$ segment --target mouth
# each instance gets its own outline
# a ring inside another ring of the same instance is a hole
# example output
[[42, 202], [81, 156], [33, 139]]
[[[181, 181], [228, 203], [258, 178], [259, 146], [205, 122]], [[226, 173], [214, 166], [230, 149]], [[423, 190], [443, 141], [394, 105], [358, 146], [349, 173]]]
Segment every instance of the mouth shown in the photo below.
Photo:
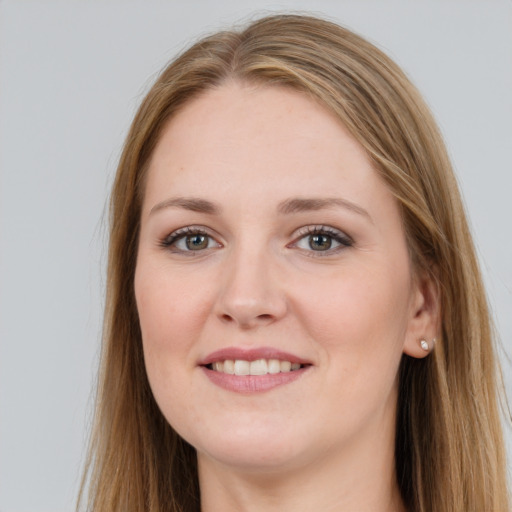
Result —
[[244, 376], [249, 375], [258, 376], [270, 374], [275, 374], [293, 372], [305, 367], [306, 365], [289, 361], [276, 359], [259, 359], [251, 361], [240, 359], [233, 360], [227, 359], [222, 361], [217, 361], [213, 363], [206, 365], [206, 368], [213, 371], [231, 375]]
[[267, 391], [274, 388], [294, 381], [301, 377], [311, 367], [312, 363], [287, 353], [270, 348], [244, 349], [234, 347], [220, 350], [211, 354], [199, 363], [208, 378], [216, 385], [228, 390], [246, 394], [256, 392]]

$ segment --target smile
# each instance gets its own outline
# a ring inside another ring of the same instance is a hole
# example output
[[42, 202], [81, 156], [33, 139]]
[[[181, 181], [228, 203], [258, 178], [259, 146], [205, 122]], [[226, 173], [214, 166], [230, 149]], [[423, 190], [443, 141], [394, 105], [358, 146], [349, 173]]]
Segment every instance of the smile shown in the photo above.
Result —
[[299, 363], [293, 363], [289, 361], [285, 361], [276, 359], [259, 359], [251, 361], [236, 359], [238, 360], [234, 360], [227, 359], [223, 361], [217, 361], [207, 366], [210, 370], [226, 374], [241, 376], [251, 375], [258, 376], [269, 374], [273, 374], [286, 373], [299, 370], [304, 366]]
[[312, 361], [306, 360], [289, 353], [267, 347], [248, 349], [237, 347], [229, 347], [217, 351], [207, 356], [199, 362], [199, 366], [207, 377], [214, 385], [233, 392], [245, 394], [264, 392], [293, 382], [302, 377], [313, 366]]

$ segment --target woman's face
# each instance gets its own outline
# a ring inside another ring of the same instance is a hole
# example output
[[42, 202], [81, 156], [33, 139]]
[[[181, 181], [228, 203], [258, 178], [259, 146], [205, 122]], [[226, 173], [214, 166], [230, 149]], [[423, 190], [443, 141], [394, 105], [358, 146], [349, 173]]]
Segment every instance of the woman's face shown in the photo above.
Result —
[[414, 355], [425, 324], [422, 291], [413, 278], [398, 205], [357, 142], [332, 115], [300, 93], [286, 89], [228, 83], [192, 101], [168, 123], [151, 159], [143, 206], [135, 286], [147, 371], [152, 391], [164, 416], [177, 432], [197, 449], [200, 462], [208, 460], [244, 469], [296, 468], [326, 457], [342, 457], [361, 448], [371, 458], [379, 448], [393, 449], [398, 364], [404, 350]]

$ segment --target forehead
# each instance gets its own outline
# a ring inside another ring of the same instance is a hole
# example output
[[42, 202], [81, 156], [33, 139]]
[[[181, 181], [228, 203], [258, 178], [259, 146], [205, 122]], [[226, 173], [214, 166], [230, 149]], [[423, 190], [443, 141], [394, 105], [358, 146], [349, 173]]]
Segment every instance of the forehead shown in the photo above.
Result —
[[146, 194], [147, 203], [165, 199], [165, 195], [196, 195], [207, 194], [221, 201], [256, 201], [262, 199], [280, 201], [286, 196], [331, 196], [351, 194], [353, 200], [362, 200], [364, 195], [380, 189], [380, 194], [389, 193], [373, 168], [364, 150], [334, 115], [302, 93], [288, 88], [242, 84], [231, 82], [207, 92], [192, 101], [167, 123], [151, 158]]
[[217, 88], [208, 90], [185, 105], [166, 125], [153, 156], [154, 161], [164, 150], [179, 146], [183, 141], [196, 143], [198, 148], [207, 151], [217, 147], [222, 140], [225, 149], [237, 149], [227, 145], [233, 136], [246, 137], [245, 143], [252, 146], [264, 144], [270, 148], [278, 147], [282, 149], [289, 148], [301, 152], [300, 149], [309, 150], [313, 144], [325, 146], [334, 140], [337, 146], [341, 143], [340, 137], [352, 140], [342, 148], [346, 155], [348, 149], [363, 153], [362, 148], [353, 140], [344, 126], [329, 110], [302, 92], [286, 87], [243, 83], [230, 81]]

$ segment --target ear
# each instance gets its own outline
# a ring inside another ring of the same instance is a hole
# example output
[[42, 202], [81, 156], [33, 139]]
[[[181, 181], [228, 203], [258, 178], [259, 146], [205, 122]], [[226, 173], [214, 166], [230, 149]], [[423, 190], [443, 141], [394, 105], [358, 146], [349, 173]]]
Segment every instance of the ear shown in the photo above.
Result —
[[[435, 339], [439, 337], [441, 326], [441, 299], [439, 286], [438, 282], [435, 278], [435, 273], [432, 268], [431, 273], [425, 272], [415, 277], [411, 294], [411, 305], [410, 316], [403, 348], [404, 353], [415, 358], [422, 358], [428, 355], [434, 347]], [[426, 341], [427, 345], [422, 346], [422, 341]]]

